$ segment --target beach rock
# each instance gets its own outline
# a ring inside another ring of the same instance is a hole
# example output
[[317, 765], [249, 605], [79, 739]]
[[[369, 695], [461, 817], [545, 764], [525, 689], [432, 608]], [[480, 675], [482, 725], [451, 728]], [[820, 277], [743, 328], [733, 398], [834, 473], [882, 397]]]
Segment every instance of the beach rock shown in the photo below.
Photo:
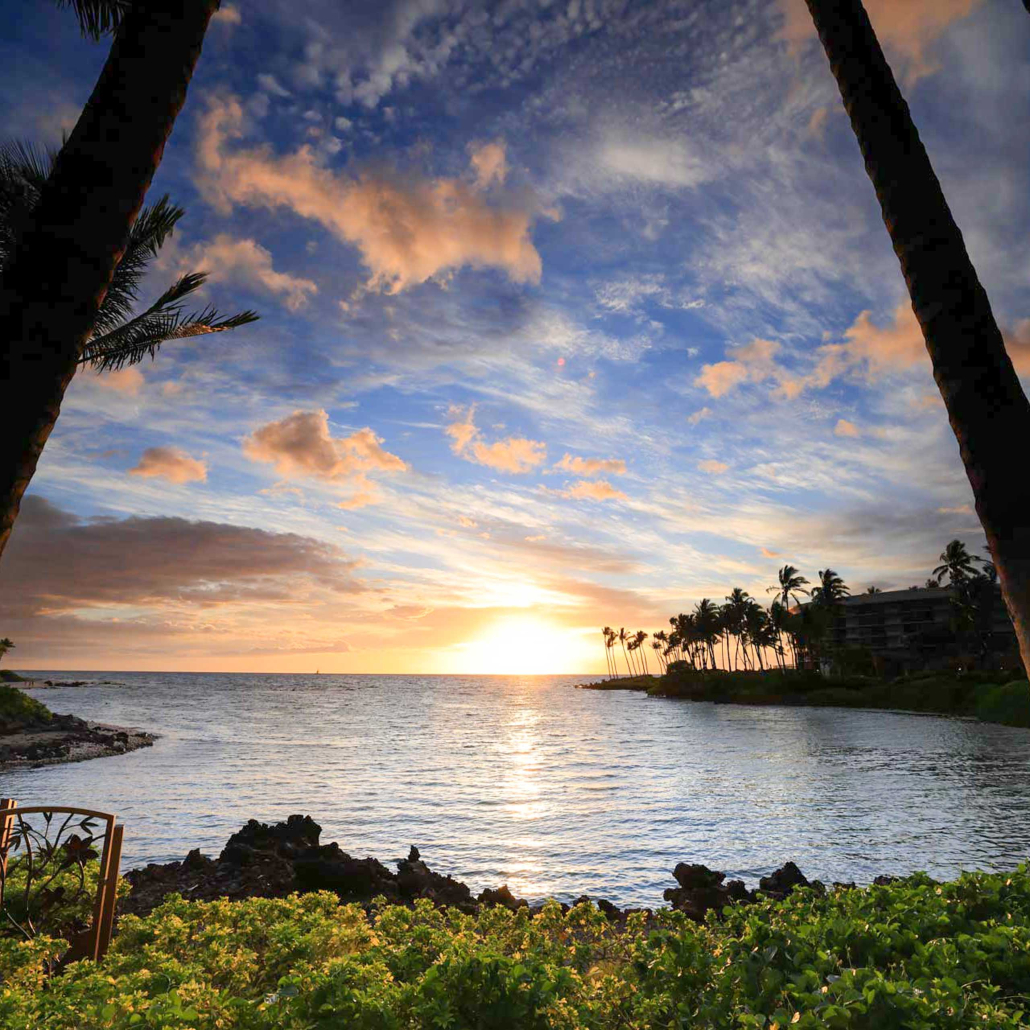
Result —
[[254, 861], [263, 853], [272, 852], [286, 858], [299, 857], [319, 847], [321, 827], [308, 816], [291, 815], [285, 823], [278, 823], [271, 826], [251, 820], [239, 831], [231, 835], [219, 858], [220, 862], [241, 865]]
[[390, 900], [397, 900], [400, 895], [396, 876], [385, 866], [374, 858], [355, 859], [340, 849], [338, 844], [334, 842], [314, 849], [294, 859], [293, 864], [298, 889], [306, 892], [322, 890], [334, 891], [342, 900], [368, 902], [381, 895]]
[[476, 899], [479, 904], [490, 906], [501, 906], [514, 911], [520, 908], [528, 908], [528, 901], [514, 897], [507, 885], [503, 885], [498, 889], [484, 889]]
[[413, 860], [409, 859], [399, 860], [396, 880], [401, 896], [406, 900], [413, 900], [419, 898], [428, 898], [437, 904], [457, 907], [467, 911], [474, 911], [476, 906], [475, 901], [467, 885], [448, 876], [441, 875], [430, 870], [420, 858]]
[[807, 887], [811, 886], [809, 882], [794, 863], [788, 861], [785, 865], [778, 869], [768, 876], [760, 878], [758, 889], [774, 897], [779, 898], [785, 897], [797, 887]]
[[680, 862], [675, 868], [673, 872], [674, 877], [683, 889], [690, 890], [702, 888], [711, 888], [719, 886], [726, 877], [724, 873], [712, 870], [703, 865], [697, 864], [689, 864]]
[[675, 909], [683, 912], [698, 922], [703, 922], [710, 911], [718, 912], [730, 904], [748, 902], [754, 898], [741, 880], [725, 881], [725, 873], [713, 870], [703, 865], [679, 863], [674, 870], [673, 874], [680, 888], [669, 888], [664, 893], [664, 897]]

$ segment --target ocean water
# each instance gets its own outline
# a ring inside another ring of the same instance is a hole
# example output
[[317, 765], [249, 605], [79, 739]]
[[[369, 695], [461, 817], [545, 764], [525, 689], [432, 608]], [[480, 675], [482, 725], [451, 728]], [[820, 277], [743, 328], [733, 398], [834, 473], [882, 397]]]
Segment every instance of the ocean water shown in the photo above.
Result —
[[811, 878], [867, 882], [878, 874], [924, 870], [943, 878], [965, 869], [1011, 869], [1030, 853], [1030, 732], [960, 720], [874, 711], [723, 706], [574, 689], [579, 677], [318, 676], [61, 672], [40, 678], [113, 680], [116, 684], [35, 691], [54, 710], [115, 724], [140, 726], [162, 735], [153, 748], [85, 763], [0, 773], [0, 792], [26, 804], [69, 803], [116, 812], [127, 827], [123, 868], [182, 857], [194, 846], [216, 855], [229, 835], [250, 817], [273, 822], [294, 813], [310, 814], [346, 852], [392, 863], [416, 843], [430, 866], [480, 888], [507, 883], [519, 897], [570, 899], [584, 893], [625, 904], [658, 905], [677, 861], [700, 862], [750, 882], [791, 859]]

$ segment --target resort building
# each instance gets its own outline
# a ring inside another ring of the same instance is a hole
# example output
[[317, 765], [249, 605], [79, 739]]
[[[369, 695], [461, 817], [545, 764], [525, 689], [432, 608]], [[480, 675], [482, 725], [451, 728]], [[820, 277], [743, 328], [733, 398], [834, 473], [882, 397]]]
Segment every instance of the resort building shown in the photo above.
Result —
[[[953, 629], [955, 612], [951, 587], [926, 587], [855, 595], [842, 599], [835, 627], [835, 641], [838, 647], [867, 649], [884, 671], [901, 672], [952, 665], [966, 657]], [[999, 590], [995, 588], [994, 604], [982, 623], [993, 664], [1007, 665], [1010, 658], [1018, 659], [1018, 647], [1014, 631]]]

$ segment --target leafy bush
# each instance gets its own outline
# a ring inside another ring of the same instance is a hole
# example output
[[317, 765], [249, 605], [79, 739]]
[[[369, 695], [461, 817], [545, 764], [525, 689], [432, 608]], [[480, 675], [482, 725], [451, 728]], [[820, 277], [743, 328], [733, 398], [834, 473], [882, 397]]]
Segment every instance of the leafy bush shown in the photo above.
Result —
[[976, 707], [976, 715], [980, 720], [1013, 726], [1030, 728], [1030, 682], [1024, 679], [984, 688], [977, 698]]
[[228, 1030], [466, 1030], [644, 1030], [648, 1028], [748, 1028], [813, 1030], [1003, 1028], [1026, 1027], [1026, 997], [1030, 992], [1030, 871], [1024, 866], [1009, 875], [970, 874], [941, 886], [921, 874], [885, 887], [825, 892], [800, 890], [786, 900], [726, 910], [721, 920], [701, 926], [670, 910], [615, 926], [589, 904], [565, 914], [553, 903], [537, 916], [495, 908], [472, 917], [419, 902], [415, 909], [380, 907], [369, 920], [363, 910], [326, 893], [236, 902], [194, 903], [175, 896], [145, 919], [125, 917], [104, 964], [78, 963], [43, 986], [40, 969], [56, 947], [45, 939], [23, 944], [0, 941], [0, 1025], [13, 1030], [224, 1028]]
[[51, 720], [53, 716], [49, 709], [44, 705], [15, 687], [0, 685], [0, 732], [12, 732], [21, 727]]

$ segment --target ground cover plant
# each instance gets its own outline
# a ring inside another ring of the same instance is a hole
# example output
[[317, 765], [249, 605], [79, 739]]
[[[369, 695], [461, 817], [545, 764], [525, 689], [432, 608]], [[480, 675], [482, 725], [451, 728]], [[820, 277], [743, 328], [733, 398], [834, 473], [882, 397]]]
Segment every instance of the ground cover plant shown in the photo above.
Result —
[[48, 938], [0, 941], [0, 1025], [11, 1030], [103, 1028], [186, 1028], [399, 1030], [403, 1028], [510, 1030], [641, 1028], [936, 1028], [1025, 1026], [1030, 994], [1030, 872], [1025, 865], [1008, 875], [969, 874], [941, 885], [922, 875], [867, 889], [800, 890], [783, 901], [737, 907], [702, 926], [671, 910], [614, 924], [589, 903], [565, 913], [553, 902], [538, 916], [497, 907], [473, 916], [419, 902], [414, 909], [384, 906], [367, 913], [326, 893], [236, 902], [193, 903], [174, 895], [147, 918], [125, 917], [104, 964], [80, 963], [47, 980], [43, 966], [62, 946]]

